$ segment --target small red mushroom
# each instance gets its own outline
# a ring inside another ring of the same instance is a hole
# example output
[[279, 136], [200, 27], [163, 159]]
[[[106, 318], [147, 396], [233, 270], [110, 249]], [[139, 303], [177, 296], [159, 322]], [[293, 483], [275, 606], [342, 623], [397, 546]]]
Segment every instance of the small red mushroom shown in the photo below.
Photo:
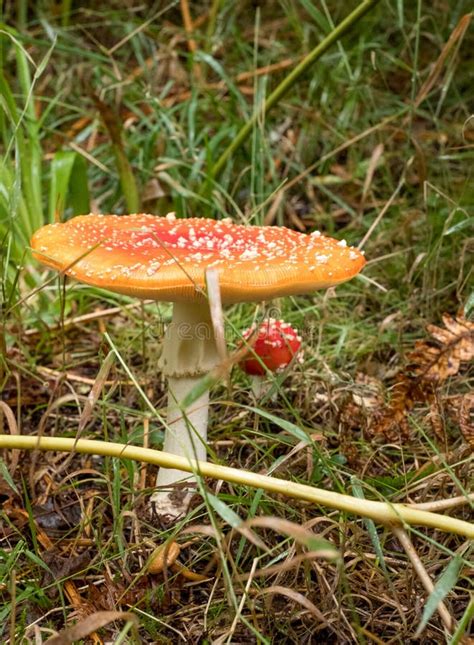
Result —
[[270, 317], [262, 323], [258, 328], [254, 325], [243, 332], [243, 338], [252, 342], [252, 351], [240, 362], [240, 366], [243, 371], [252, 377], [252, 389], [256, 396], [261, 394], [262, 377], [269, 371], [275, 373], [282, 372], [289, 364], [300, 349], [302, 340], [297, 330], [288, 323]]

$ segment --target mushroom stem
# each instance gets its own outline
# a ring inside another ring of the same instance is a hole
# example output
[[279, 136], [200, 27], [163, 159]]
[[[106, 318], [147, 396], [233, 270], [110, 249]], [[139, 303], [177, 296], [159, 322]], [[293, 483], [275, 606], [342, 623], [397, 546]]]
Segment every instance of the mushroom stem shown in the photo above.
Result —
[[257, 402], [261, 397], [263, 393], [264, 389], [263, 377], [258, 375], [251, 375], [250, 377], [252, 394]]
[[[193, 403], [192, 407], [186, 410], [182, 410], [180, 403], [185, 399], [197, 384], [201, 377], [194, 377], [182, 378], [168, 377], [168, 397], [167, 420], [170, 431], [166, 431], [163, 448], [164, 451], [189, 458], [206, 461], [206, 452], [208, 417], [209, 392], [207, 391]], [[171, 469], [160, 469], [157, 480], [157, 487], [165, 487], [180, 482], [193, 480], [193, 478], [179, 470]]]
[[[207, 302], [203, 300], [197, 303], [175, 303], [173, 309], [173, 319], [166, 331], [159, 366], [168, 380], [168, 398], [167, 421], [163, 449], [167, 452], [193, 460], [206, 461], [206, 455], [209, 393], [205, 392], [187, 408], [183, 408], [183, 402], [198, 384], [202, 377], [216, 366], [219, 360], [211, 317]], [[150, 498], [152, 509], [162, 523], [173, 522], [186, 512], [196, 487], [196, 477], [175, 469], [160, 469], [156, 483], [157, 489]]]

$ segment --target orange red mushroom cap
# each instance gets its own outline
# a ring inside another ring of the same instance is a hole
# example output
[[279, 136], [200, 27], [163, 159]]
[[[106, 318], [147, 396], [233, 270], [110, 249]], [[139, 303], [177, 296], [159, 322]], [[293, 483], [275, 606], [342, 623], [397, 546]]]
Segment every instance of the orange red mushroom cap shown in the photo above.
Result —
[[283, 227], [238, 225], [226, 220], [219, 221], [203, 218], [177, 219], [172, 216], [161, 217], [147, 214], [121, 216], [93, 214], [75, 217], [65, 222], [44, 226], [35, 233], [31, 242], [34, 256], [43, 263], [88, 284], [125, 294], [165, 301], [189, 301], [202, 299], [206, 283], [205, 274], [208, 268], [218, 269], [222, 300], [226, 303], [256, 301], [282, 296], [308, 293], [344, 282], [357, 274], [365, 264], [364, 254], [344, 243], [317, 233], [303, 234]]

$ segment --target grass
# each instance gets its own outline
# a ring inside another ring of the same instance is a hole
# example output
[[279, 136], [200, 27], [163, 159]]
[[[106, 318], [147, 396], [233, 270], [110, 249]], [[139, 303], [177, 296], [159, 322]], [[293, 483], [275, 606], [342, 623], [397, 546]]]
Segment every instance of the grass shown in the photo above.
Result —
[[[211, 452], [214, 462], [370, 499], [427, 504], [472, 493], [472, 452], [463, 433], [462, 405], [474, 385], [468, 363], [435, 384], [437, 408], [425, 399], [406, 411], [408, 434], [383, 435], [378, 420], [410, 368], [409, 357], [417, 341], [428, 339], [427, 324], [442, 326], [443, 313], [472, 315], [472, 136], [470, 62], [473, 39], [466, 0], [445, 5], [382, 1], [295, 83], [270, 111], [262, 115], [261, 105], [288, 75], [359, 3], [297, 0], [251, 4], [215, 0], [205, 5], [191, 2], [192, 33], [184, 25], [179, 2], [145, 11], [141, 3], [107, 3], [98, 10], [84, 3], [9, 3], [3, 9], [0, 48], [0, 231], [2, 287], [0, 373], [5, 429], [27, 435], [81, 437], [160, 447], [164, 432], [140, 389], [158, 413], [164, 408], [164, 387], [155, 367], [170, 306], [144, 303], [54, 277], [32, 261], [27, 251], [30, 234], [41, 224], [91, 210], [122, 213], [139, 208], [149, 212], [233, 218], [237, 222], [275, 224], [310, 231], [316, 228], [356, 244], [370, 233], [364, 245], [369, 262], [363, 276], [330, 292], [266, 303], [257, 312], [276, 310], [304, 333], [304, 362], [270, 384], [278, 393], [252, 404], [248, 380], [234, 368], [229, 389], [222, 383], [212, 387]], [[473, 625], [469, 600], [470, 552], [462, 536], [416, 527], [397, 533], [352, 515], [209, 478], [189, 517], [168, 530], [153, 526], [145, 512], [155, 467], [109, 457], [23, 452], [15, 466], [15, 452], [4, 452], [0, 475], [0, 531], [0, 642], [45, 641], [52, 633], [94, 611], [128, 610], [138, 618], [138, 638], [125, 617], [95, 630], [114, 642], [188, 643], [406, 643], [422, 623], [424, 642], [461, 643]], [[156, 547], [172, 539], [181, 544], [180, 565], [206, 578], [197, 581], [172, 568], [150, 575], [145, 564]], [[256, 314], [256, 306], [238, 305], [226, 311], [231, 349]], [[463, 520], [472, 518], [472, 503], [455, 503], [444, 512]], [[222, 156], [249, 121], [249, 137], [229, 156]], [[84, 416], [91, 388], [96, 394], [95, 406]], [[309, 446], [301, 442], [286, 422], [308, 437]], [[224, 157], [220, 174], [211, 172]]]

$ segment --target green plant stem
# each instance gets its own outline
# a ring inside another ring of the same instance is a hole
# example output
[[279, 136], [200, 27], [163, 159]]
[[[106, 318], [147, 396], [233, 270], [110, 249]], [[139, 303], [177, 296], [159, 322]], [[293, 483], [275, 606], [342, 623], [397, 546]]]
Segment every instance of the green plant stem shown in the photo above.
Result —
[[63, 27], [68, 27], [70, 23], [70, 17], [72, 5], [72, 0], [63, 0], [62, 2], [61, 13], [61, 22]]
[[211, 53], [212, 49], [212, 40], [214, 36], [215, 32], [217, 17], [223, 0], [212, 0], [211, 7], [209, 11], [208, 24], [206, 32], [206, 51]]
[[380, 0], [365, 0], [350, 14], [294, 68], [267, 98], [260, 110], [255, 111], [252, 117], [244, 125], [230, 144], [209, 171], [208, 175], [211, 180], [216, 178], [223, 169], [230, 156], [246, 141], [254, 126], [293, 86], [306, 71], [313, 64], [336, 42], [347, 32], [368, 12], [377, 4]]
[[19, 31], [25, 30], [27, 22], [28, 4], [27, 0], [17, 0], [17, 27]]
[[140, 213], [140, 196], [138, 186], [134, 175], [133, 170], [128, 158], [123, 136], [123, 130], [120, 119], [111, 107], [100, 99], [97, 95], [92, 95], [92, 98], [101, 116], [110, 137], [115, 158], [121, 186], [128, 212], [131, 213]]
[[467, 522], [439, 514], [421, 510], [397, 503], [393, 504], [362, 499], [310, 486], [229, 467], [191, 460], [161, 451], [134, 446], [102, 441], [68, 438], [0, 435], [0, 448], [30, 450], [74, 452], [107, 456], [144, 462], [168, 468], [197, 473], [204, 477], [219, 479], [314, 503], [369, 518], [387, 526], [399, 526], [403, 524], [426, 526], [461, 535], [474, 539], [474, 525]]

